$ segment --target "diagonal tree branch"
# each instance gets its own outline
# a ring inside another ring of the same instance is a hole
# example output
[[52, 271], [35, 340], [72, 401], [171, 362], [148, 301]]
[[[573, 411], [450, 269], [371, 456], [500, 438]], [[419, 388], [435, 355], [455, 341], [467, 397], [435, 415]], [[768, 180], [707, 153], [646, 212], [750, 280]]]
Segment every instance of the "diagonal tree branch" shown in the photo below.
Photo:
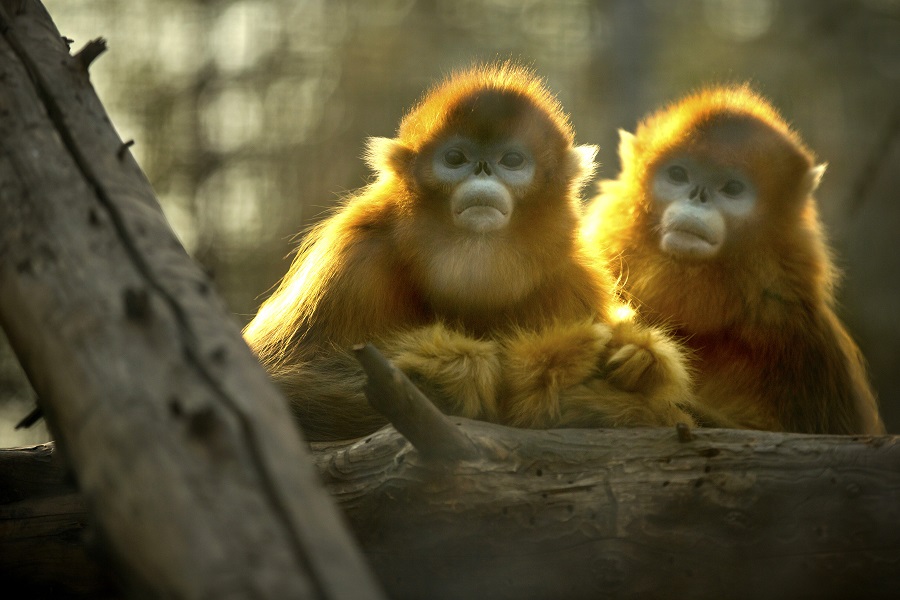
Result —
[[391, 423], [426, 459], [452, 461], [476, 459], [480, 455], [472, 442], [411, 382], [405, 374], [394, 366], [370, 343], [353, 348], [354, 354], [368, 376], [364, 391], [371, 404], [388, 419]]
[[0, 62], [3, 66], [0, 121], [0, 322], [41, 400], [41, 406], [85, 496], [100, 541], [128, 586], [150, 596], [211, 597], [232, 589], [272, 597], [346, 598], [379, 597], [377, 586], [316, 477], [280, 396], [241, 338], [240, 332], [205, 276], [188, 257], [165, 221], [151, 188], [132, 157], [121, 152], [122, 145], [88, 80], [86, 68], [103, 47], [98, 42], [73, 58], [43, 7], [35, 0], [0, 0]]

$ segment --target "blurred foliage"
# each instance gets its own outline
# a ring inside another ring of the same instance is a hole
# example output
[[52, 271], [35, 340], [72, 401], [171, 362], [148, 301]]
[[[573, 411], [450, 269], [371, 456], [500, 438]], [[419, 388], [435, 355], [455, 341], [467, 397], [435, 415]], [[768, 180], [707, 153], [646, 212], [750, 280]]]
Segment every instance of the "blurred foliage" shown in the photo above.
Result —
[[[345, 193], [364, 184], [370, 175], [360, 159], [367, 136], [391, 136], [405, 110], [437, 79], [472, 62], [512, 57], [534, 65], [569, 110], [580, 142], [600, 144], [601, 178], [616, 175], [617, 128], [633, 129], [642, 114], [705, 83], [747, 80], [776, 103], [829, 168], [818, 198], [846, 277], [841, 309], [869, 360], [890, 431], [900, 431], [900, 371], [893, 366], [900, 350], [900, 255], [894, 247], [900, 209], [893, 199], [900, 180], [900, 146], [895, 125], [900, 117], [900, 0], [317, 0], [44, 0], [62, 34], [75, 40], [73, 52], [93, 37], [106, 36], [111, 49], [91, 67], [91, 78], [123, 139], [135, 139], [134, 152], [157, 191], [168, 218], [190, 252], [209, 269], [237, 317], [245, 322], [284, 272], [297, 234], [314, 222]], [[14, 378], [0, 369], [0, 400]]]

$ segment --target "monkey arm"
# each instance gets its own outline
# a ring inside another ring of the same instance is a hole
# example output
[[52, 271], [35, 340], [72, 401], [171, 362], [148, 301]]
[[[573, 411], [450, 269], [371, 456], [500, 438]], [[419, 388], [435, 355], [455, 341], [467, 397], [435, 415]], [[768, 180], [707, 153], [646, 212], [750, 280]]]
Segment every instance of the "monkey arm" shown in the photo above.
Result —
[[[498, 421], [497, 389], [500, 378], [499, 346], [497, 342], [472, 338], [438, 324], [404, 330], [387, 336], [376, 343], [390, 360], [400, 369], [446, 414], [491, 421]], [[314, 357], [274, 369], [272, 375], [289, 399], [294, 415], [310, 441], [317, 441], [353, 438], [369, 434], [388, 422], [367, 402], [363, 392], [365, 377], [358, 363], [347, 351], [330, 346], [322, 346]]]
[[505, 340], [504, 349], [502, 402], [504, 422], [515, 426], [545, 428], [558, 426], [575, 427], [647, 426], [673, 425], [680, 422], [692, 425], [696, 423], [688, 411], [693, 403], [688, 369], [680, 348], [661, 331], [623, 322], [610, 325], [589, 321], [558, 324], [537, 332], [519, 332]]
[[501, 394], [502, 419], [504, 423], [514, 426], [536, 428], [551, 428], [559, 423], [562, 409], [560, 399], [562, 392], [593, 376], [596, 371], [599, 357], [604, 354], [606, 346], [612, 335], [610, 327], [590, 320], [577, 322], [557, 323], [537, 331], [519, 330], [508, 336], [503, 343], [503, 382]]
[[[660, 331], [625, 323], [610, 325], [589, 321], [555, 325], [539, 331], [518, 331], [501, 341], [471, 338], [440, 323], [394, 333], [378, 343], [388, 358], [420, 387], [445, 413], [531, 428], [641, 426], [665, 426], [705, 422], [694, 409], [685, 362], [678, 346]], [[368, 435], [388, 422], [368, 402], [363, 393], [365, 377], [356, 360], [345, 350], [331, 349], [313, 358], [276, 369], [271, 373], [289, 398], [294, 415], [310, 441], [346, 439]]]
[[367, 219], [387, 218], [364, 215], [359, 221], [342, 227], [353, 227], [353, 235], [321, 240], [334, 244], [333, 256], [329, 257], [333, 273], [327, 274], [320, 286], [320, 295], [310, 320], [319, 331], [315, 344], [329, 343], [343, 348], [379, 339], [390, 332], [426, 324], [434, 318], [423, 299], [421, 291], [410, 279], [409, 266], [399, 262], [385, 227], [371, 227]]
[[441, 323], [404, 331], [389, 338], [383, 345], [383, 349], [392, 362], [408, 376], [447, 414], [491, 421], [498, 419], [497, 390], [500, 379], [500, 368], [499, 345], [496, 341], [476, 339], [450, 329]]
[[804, 326], [782, 332], [781, 352], [767, 371], [774, 376], [762, 380], [764, 392], [758, 404], [768, 397], [773, 399], [774, 408], [785, 431], [810, 433], [853, 434], [882, 434], [886, 431], [879, 414], [876, 398], [868, 382], [864, 360], [858, 348], [837, 317], [829, 307], [824, 307], [821, 312], [803, 320]]
[[[377, 343], [391, 361], [409, 377], [446, 414], [492, 421], [497, 421], [497, 388], [500, 377], [499, 344], [495, 341], [472, 338], [438, 324], [405, 330], [389, 336]], [[386, 419], [371, 406], [364, 395], [365, 376], [357, 360], [347, 351], [333, 347], [321, 347], [315, 357], [273, 369], [272, 375], [288, 398], [294, 415], [309, 441], [323, 441], [354, 438], [370, 434], [387, 423]]]
[[[837, 374], [839, 378], [837, 384], [845, 390], [841, 395], [846, 399], [847, 411], [851, 416], [853, 428], [845, 433], [854, 434], [884, 435], [886, 431], [878, 407], [876, 396], [869, 382], [864, 358], [859, 348], [834, 312], [830, 308], [824, 312], [823, 319], [835, 342], [834, 348], [823, 346], [819, 350], [827, 353], [828, 370]], [[837, 431], [841, 424], [834, 423], [829, 426], [828, 431]], [[840, 417], [840, 412], [836, 411], [835, 416]]]
[[287, 397], [293, 414], [308, 441], [328, 441], [356, 438], [370, 434], [386, 424], [387, 420], [370, 405], [363, 392], [365, 376], [359, 364], [349, 352], [335, 349], [311, 359], [297, 362], [279, 367], [271, 371], [271, 375]]

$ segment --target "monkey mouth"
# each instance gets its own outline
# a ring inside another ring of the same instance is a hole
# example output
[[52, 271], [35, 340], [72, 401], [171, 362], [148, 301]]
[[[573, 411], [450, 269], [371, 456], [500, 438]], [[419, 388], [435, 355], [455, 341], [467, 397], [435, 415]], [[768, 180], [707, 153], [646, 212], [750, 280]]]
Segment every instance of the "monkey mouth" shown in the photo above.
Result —
[[695, 238], [708, 244], [714, 245], [718, 243], [707, 228], [698, 223], [689, 222], [685, 222], [670, 228], [667, 234], [674, 234], [679, 236]]
[[464, 229], [477, 233], [483, 233], [504, 228], [508, 224], [512, 210], [512, 203], [502, 196], [487, 194], [473, 194], [459, 199], [453, 206], [453, 218], [456, 225]]
[[499, 197], [487, 196], [471, 196], [462, 200], [455, 208], [455, 214], [458, 216], [470, 210], [487, 214], [491, 214], [491, 212], [496, 212], [505, 216], [509, 214], [510, 206]]
[[720, 240], [714, 233], [700, 223], [686, 221], [665, 229], [660, 242], [661, 249], [669, 254], [693, 258], [708, 258], [716, 254], [720, 244]]

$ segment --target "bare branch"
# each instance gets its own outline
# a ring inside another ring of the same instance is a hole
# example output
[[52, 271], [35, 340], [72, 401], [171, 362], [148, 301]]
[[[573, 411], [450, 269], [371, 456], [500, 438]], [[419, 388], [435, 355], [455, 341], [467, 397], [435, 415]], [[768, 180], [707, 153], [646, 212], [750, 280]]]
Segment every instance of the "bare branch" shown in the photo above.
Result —
[[389, 420], [400, 433], [426, 458], [432, 460], [471, 460], [479, 457], [479, 452], [469, 439], [411, 382], [405, 374], [394, 366], [371, 343], [353, 347], [354, 354], [368, 376], [364, 391], [370, 403]]

